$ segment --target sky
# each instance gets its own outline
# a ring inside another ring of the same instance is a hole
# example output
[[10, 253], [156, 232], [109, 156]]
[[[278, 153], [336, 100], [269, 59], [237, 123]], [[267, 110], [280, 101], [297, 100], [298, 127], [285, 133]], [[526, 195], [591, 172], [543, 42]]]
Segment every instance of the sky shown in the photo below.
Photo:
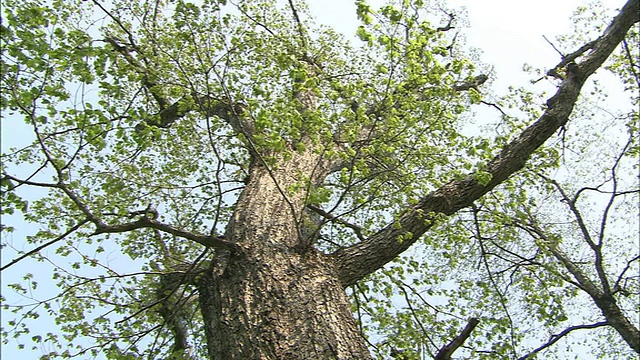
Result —
[[[492, 90], [498, 94], [504, 94], [509, 85], [518, 86], [528, 85], [533, 76], [524, 72], [522, 68], [525, 63], [541, 68], [552, 68], [561, 60], [556, 51], [544, 40], [543, 34], [550, 39], [569, 30], [571, 24], [570, 17], [574, 9], [584, 2], [580, 0], [546, 0], [532, 1], [486, 0], [450, 0], [449, 4], [454, 8], [462, 6], [468, 10], [469, 28], [465, 29], [467, 44], [482, 50], [481, 60], [493, 68]], [[351, 0], [310, 0], [310, 6], [313, 14], [317, 16], [319, 22], [332, 26], [347, 35], [353, 34], [358, 25], [355, 15], [355, 6]], [[8, 347], [3, 346], [1, 354], [4, 359], [17, 358], [24, 360], [38, 359], [41, 353], [25, 351], [17, 352], [12, 341]], [[6, 121], [2, 121], [2, 128], [0, 133], [3, 152], [10, 145], [16, 134]], [[3, 252], [1, 264], [5, 264], [13, 258], [13, 253]], [[6, 295], [6, 286], [8, 274], [2, 274], [2, 294]], [[623, 6], [624, 1], [614, 1], [604, 1], [611, 7]], [[20, 244], [22, 233], [13, 234], [13, 243]], [[26, 272], [27, 267], [15, 269], [11, 274]], [[378, 4], [382, 1], [371, 1], [372, 4]], [[29, 250], [29, 244], [22, 249]], [[43, 276], [42, 282], [49, 277]]]
[[[466, 7], [471, 28], [464, 29], [468, 44], [483, 51], [482, 61], [494, 66], [497, 76], [494, 80], [497, 89], [504, 89], [508, 86], [527, 82], [531, 78], [522, 72], [522, 67], [525, 62], [535, 66], [551, 68], [560, 61], [558, 55], [542, 36], [552, 38], [569, 30], [571, 13], [585, 1], [580, 0], [566, 0], [556, 1], [550, 0], [532, 1], [486, 0], [448, 0], [452, 8]], [[354, 18], [355, 8], [353, 1], [343, 0], [312, 0], [310, 6], [320, 23], [331, 24], [346, 34], [355, 32], [358, 25]], [[370, 4], [383, 4], [385, 1], [375, 0]]]

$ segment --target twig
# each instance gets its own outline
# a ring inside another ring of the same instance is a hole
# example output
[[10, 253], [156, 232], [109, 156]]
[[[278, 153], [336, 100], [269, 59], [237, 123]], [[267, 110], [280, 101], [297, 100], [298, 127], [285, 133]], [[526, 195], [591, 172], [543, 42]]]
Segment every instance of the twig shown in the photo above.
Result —
[[564, 330], [560, 334], [551, 335], [549, 341], [536, 349], [530, 353], [524, 356], [519, 358], [518, 360], [524, 360], [529, 358], [548, 347], [552, 345], [563, 337], [570, 333], [572, 331], [582, 329], [590, 329], [608, 325], [610, 324], [606, 321], [602, 321], [604, 322], [599, 322], [594, 324], [584, 325], [580, 325], [572, 326]]
[[88, 218], [84, 220], [72, 227], [68, 231], [52, 240], [33, 249], [19, 257], [13, 260], [9, 263], [1, 267], [0, 271], [3, 271], [13, 265], [30, 256], [31, 256], [63, 239], [67, 236], [80, 228], [80, 227], [89, 222]]
[[629, 62], [629, 70], [633, 76], [635, 80], [639, 88], [640, 86], [640, 77], [638, 73], [636, 72], [635, 67], [638, 67], [637, 66], [634, 62], [634, 58], [629, 49], [629, 47], [627, 41], [623, 39], [622, 41], [624, 52], [625, 50], [625, 56], [626, 58]]
[[478, 241], [481, 251], [482, 262], [485, 268], [491, 283], [499, 297], [501, 306], [509, 322], [510, 326], [512, 349], [515, 358], [515, 344], [514, 323], [512, 317], [506, 304], [507, 301], [504, 294], [499, 288], [498, 284], [491, 271], [487, 258], [488, 254], [484, 245], [478, 216], [479, 208], [474, 204], [470, 204], [473, 212], [474, 223]]
[[495, 108], [504, 116], [508, 116], [497, 104], [488, 102], [483, 100], [482, 99], [481, 103]]
[[360, 240], [364, 240], [364, 236], [362, 234], [362, 228], [356, 225], [343, 220], [333, 215], [314, 205], [309, 204], [307, 207], [318, 214], [331, 222], [334, 222], [345, 226], [353, 230], [355, 234]]
[[296, 9], [294, 5], [292, 0], [289, 0], [288, 2], [294, 17], [295, 21], [296, 21], [298, 30], [300, 37], [301, 44], [303, 52], [306, 52], [307, 46], [304, 34], [304, 29], [301, 21], [299, 17]]
[[541, 36], [552, 46], [552, 47], [561, 57], [563, 60], [565, 56], [564, 55], [548, 38], [544, 35]]
[[445, 10], [440, 7], [440, 10], [444, 12], [448, 17], [449, 15], [449, 19], [448, 24], [442, 27], [438, 27], [436, 30], [440, 32], [445, 32], [454, 28], [455, 28], [452, 24], [455, 18], [455, 15], [451, 13], [446, 12]]
[[[418, 316], [416, 311], [413, 306], [409, 295], [406, 289], [400, 284], [399, 289], [400, 289], [404, 295], [405, 301], [407, 304], [414, 320], [417, 323], [421, 330], [424, 337], [426, 337], [429, 342], [435, 347], [435, 343], [428, 334], [429, 334], [420, 320], [419, 316]], [[430, 353], [430, 357], [434, 355]]]

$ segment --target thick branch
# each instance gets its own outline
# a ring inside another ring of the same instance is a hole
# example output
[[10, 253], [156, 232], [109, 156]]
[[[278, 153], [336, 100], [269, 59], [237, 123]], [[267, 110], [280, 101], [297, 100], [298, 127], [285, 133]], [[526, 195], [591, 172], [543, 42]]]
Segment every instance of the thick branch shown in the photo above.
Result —
[[[172, 295], [176, 292], [179, 285], [195, 285], [202, 272], [209, 268], [211, 264], [208, 262], [199, 262], [208, 252], [206, 249], [196, 260], [191, 263], [185, 264], [179, 264], [173, 267], [167, 272], [162, 272], [152, 273], [159, 275], [162, 280], [166, 278], [170, 279], [175, 285], [169, 292], [143, 306], [123, 319], [117, 321], [116, 324], [122, 324], [144, 312], [158, 305], [165, 300], [165, 297]], [[148, 272], [145, 274], [153, 274]]]
[[[640, 354], [640, 330], [632, 324], [619, 306], [618, 303], [612, 294], [598, 291], [596, 294], [589, 293], [595, 303], [601, 311], [603, 315], [607, 320], [608, 324], [612, 326], [635, 352]], [[572, 263], [565, 257], [560, 258], [558, 250], [552, 250], [552, 253], [563, 262], [575, 277], [575, 271], [577, 267], [569, 268]], [[582, 282], [579, 283], [584, 286]]]
[[605, 292], [594, 283], [570, 258], [560, 251], [547, 234], [535, 224], [531, 224], [525, 228], [527, 230], [534, 234], [546, 244], [546, 249], [550, 251], [555, 258], [567, 269], [580, 285], [580, 288], [589, 294], [594, 299], [604, 296]]
[[470, 81], [459, 84], [454, 86], [453, 89], [456, 91], [465, 91], [469, 90], [473, 88], [474, 90], [479, 91], [478, 87], [483, 84], [488, 80], [488, 76], [484, 74], [482, 74], [475, 77]]
[[196, 242], [207, 247], [229, 250], [236, 252], [240, 251], [240, 247], [235, 243], [225, 240], [224, 237], [218, 236], [206, 236], [197, 234], [171, 226], [146, 217], [142, 217], [136, 221], [117, 225], [105, 225], [97, 227], [94, 235], [108, 233], [121, 233], [144, 228], [149, 228], [154, 229]]
[[333, 256], [338, 266], [339, 275], [344, 286], [349, 286], [365, 276], [380, 268], [406, 250], [433, 226], [433, 221], [437, 214], [451, 215], [466, 207], [504, 181], [513, 174], [524, 167], [526, 161], [542, 144], [567, 122], [586, 79], [599, 68], [624, 38], [630, 27], [639, 20], [639, 0], [630, 0], [615, 18], [600, 38], [595, 41], [592, 51], [582, 61], [571, 68], [555, 95], [548, 100], [547, 109], [537, 121], [522, 132], [520, 136], [504, 147], [500, 154], [487, 164], [485, 171], [491, 175], [491, 179], [485, 186], [476, 180], [474, 174], [470, 174], [461, 180], [452, 181], [426, 196], [416, 205], [408, 209], [395, 221], [366, 240], [335, 252]]
[[459, 335], [447, 345], [441, 348], [437, 355], [436, 354], [435, 360], [450, 360], [452, 355], [467, 339], [478, 324], [479, 320], [475, 318], [471, 318], [465, 327]]
[[[163, 128], [169, 128], [176, 121], [193, 111], [197, 111], [207, 116], [216, 116], [229, 123], [235, 132], [249, 137], [253, 130], [250, 121], [243, 118], [245, 107], [243, 103], [235, 103], [225, 95], [222, 100], [208, 95], [200, 95], [193, 88], [189, 91], [196, 105], [188, 101], [187, 95], [175, 101], [166, 98], [160, 91], [159, 84], [154, 81], [155, 76], [148, 66], [144, 65], [134, 57], [132, 53], [140, 54], [135, 47], [128, 46], [121, 41], [113, 37], [107, 37], [103, 40], [110, 45], [139, 73], [143, 76], [142, 84], [156, 102], [159, 109], [156, 119], [145, 119], [147, 125]], [[149, 59], [143, 58], [146, 64]]]
[[189, 349], [188, 339], [188, 320], [185, 313], [185, 308], [188, 303], [194, 300], [193, 295], [189, 296], [184, 296], [184, 290], [180, 291], [181, 285], [195, 282], [195, 278], [201, 272], [191, 268], [184, 272], [172, 272], [161, 275], [158, 287], [156, 293], [157, 300], [160, 304], [158, 311], [159, 315], [164, 319], [164, 325], [172, 332], [174, 339], [174, 344], [172, 348], [172, 355], [169, 359], [183, 358], [185, 352]]
[[196, 109], [190, 109], [189, 111], [194, 110], [199, 111], [207, 116], [216, 116], [225, 121], [230, 125], [236, 133], [245, 135], [247, 137], [251, 136], [254, 131], [252, 120], [246, 116], [247, 114], [246, 104], [239, 102], [232, 102], [229, 98], [227, 101], [215, 99], [209, 96], [202, 96], [194, 93], [192, 94], [198, 106]]

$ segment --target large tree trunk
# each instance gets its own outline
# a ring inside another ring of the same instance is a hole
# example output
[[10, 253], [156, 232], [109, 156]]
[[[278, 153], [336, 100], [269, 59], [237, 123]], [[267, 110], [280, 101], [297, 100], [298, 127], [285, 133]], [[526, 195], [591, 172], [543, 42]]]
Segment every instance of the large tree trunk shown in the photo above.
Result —
[[199, 281], [201, 311], [204, 319], [209, 355], [213, 359], [368, 359], [370, 355], [351, 313], [349, 302], [332, 260], [314, 249], [309, 239], [301, 235], [300, 227], [305, 225], [302, 215], [305, 205], [305, 190], [291, 191], [291, 186], [300, 183], [297, 174], [313, 174], [312, 183], [322, 180], [329, 171], [327, 165], [310, 151], [303, 154], [295, 153], [293, 159], [270, 167], [270, 171], [264, 166], [254, 165], [248, 184], [240, 198], [226, 234], [229, 239], [239, 244], [243, 250], [220, 258], [214, 269]]
[[205, 322], [205, 331], [210, 359], [366, 359], [370, 356], [351, 313], [346, 295], [334, 272], [319, 254], [312, 252], [306, 255], [299, 255], [270, 249], [264, 251], [231, 258], [223, 274], [210, 274], [200, 282], [200, 303]]
[[[488, 183], [482, 185], [472, 173], [462, 180], [452, 181], [424, 197], [418, 204], [409, 208], [396, 220], [369, 238], [327, 256], [314, 250], [313, 239], [304, 228], [305, 197], [309, 189], [321, 184], [334, 165], [307, 141], [308, 151], [293, 152], [288, 159], [284, 156], [267, 166], [259, 151], [252, 150], [257, 158], [251, 169], [250, 179], [239, 199], [225, 235], [227, 241], [237, 244], [238, 249], [219, 258], [213, 269], [198, 281], [201, 310], [204, 321], [210, 359], [368, 359], [370, 355], [352, 316], [344, 288], [382, 267], [418, 240], [435, 223], [424, 214], [452, 214], [469, 205], [521, 169], [534, 151], [566, 124], [586, 79], [600, 67], [625, 36], [630, 27], [638, 21], [639, 0], [629, 0], [602, 36], [566, 57], [556, 68], [566, 68], [567, 75], [554, 96], [549, 99], [544, 114], [505, 147], [484, 169], [492, 176]], [[239, 126], [232, 116], [229, 120], [233, 127], [246, 135], [250, 126]], [[303, 108], [313, 108], [313, 102], [300, 98]], [[217, 239], [218, 248], [235, 248]]]

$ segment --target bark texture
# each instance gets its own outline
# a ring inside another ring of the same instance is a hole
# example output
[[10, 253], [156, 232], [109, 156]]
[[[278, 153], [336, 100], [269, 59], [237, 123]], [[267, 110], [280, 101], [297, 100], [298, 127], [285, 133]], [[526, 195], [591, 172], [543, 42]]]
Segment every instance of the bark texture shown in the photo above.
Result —
[[279, 250], [266, 249], [259, 254], [246, 254], [231, 257], [224, 273], [219, 275], [211, 274], [200, 281], [200, 302], [205, 321], [205, 332], [207, 340], [210, 359], [366, 359], [370, 356], [351, 314], [347, 297], [331, 267], [323, 256], [312, 251], [305, 255], [301, 255]]
[[370, 356], [351, 313], [349, 303], [331, 258], [314, 250], [301, 228], [305, 226], [302, 214], [305, 206], [304, 191], [288, 192], [288, 188], [302, 180], [296, 176], [303, 174], [313, 174], [312, 182], [320, 181], [328, 174], [328, 164], [312, 152], [307, 152], [267, 169], [264, 165], [256, 165], [253, 169], [248, 184], [240, 198], [226, 235], [228, 239], [239, 244], [242, 249], [221, 257], [219, 262], [199, 283], [201, 311], [204, 318], [210, 359], [366, 359]]
[[632, 324], [622, 311], [613, 297], [609, 295], [601, 295], [601, 296], [593, 298], [602, 313], [609, 323], [623, 338], [627, 343], [636, 353], [640, 354], [640, 333], [636, 327]]

